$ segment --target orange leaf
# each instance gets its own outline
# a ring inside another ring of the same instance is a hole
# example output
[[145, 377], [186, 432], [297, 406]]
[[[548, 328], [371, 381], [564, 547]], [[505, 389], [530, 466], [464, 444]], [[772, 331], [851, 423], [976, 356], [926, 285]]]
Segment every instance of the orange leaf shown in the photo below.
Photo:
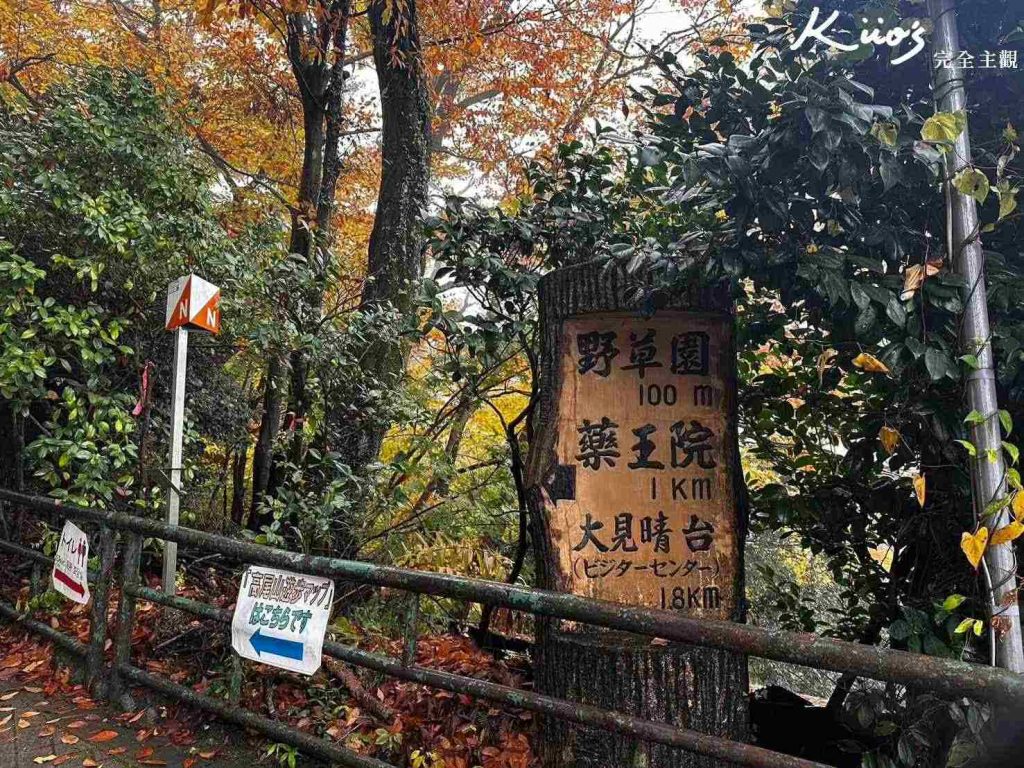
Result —
[[1014, 496], [1011, 504], [1011, 508], [1015, 518], [1019, 522], [1024, 522], [1024, 492], [1018, 491]]
[[90, 758], [85, 758], [83, 761], [83, 768], [99, 768], [99, 764]]
[[888, 426], [883, 426], [879, 433], [879, 438], [885, 451], [891, 455], [895, 450], [899, 443], [900, 437], [899, 431]]
[[118, 732], [111, 730], [104, 730], [97, 733], [87, 739], [89, 742], [98, 743], [108, 742], [114, 739], [118, 736]]
[[926, 480], [924, 474], [918, 475], [913, 479], [913, 484], [916, 496], [919, 506], [923, 507], [926, 500]]
[[73, 734], [65, 734], [61, 736], [61, 741], [66, 745], [72, 745], [76, 744], [80, 741], [79, 737]]
[[962, 535], [961, 543], [961, 547], [971, 565], [976, 569], [978, 568], [984, 553], [989, 537], [989, 532], [987, 528], [983, 526], [974, 534], [965, 531]]
[[136, 752], [135, 758], [141, 760], [150, 757], [154, 753], [154, 749], [151, 747], [144, 747]]
[[107, 754], [110, 756], [115, 756], [123, 754], [127, 751], [127, 747], [120, 746], [108, 750]]
[[1024, 524], [1017, 521], [1012, 521], [1007, 525], [994, 532], [989, 541], [989, 546], [996, 546], [1011, 542], [1020, 537], [1024, 532]]
[[887, 366], [875, 357], [867, 353], [861, 353], [851, 361], [857, 367], [868, 372], [877, 373], [889, 373]]
[[904, 276], [904, 283], [900, 298], [901, 302], [911, 299], [924, 282], [926, 276], [930, 277], [935, 275], [942, 270], [943, 263], [940, 259], [926, 262], [926, 265], [917, 264], [908, 266], [905, 271]]

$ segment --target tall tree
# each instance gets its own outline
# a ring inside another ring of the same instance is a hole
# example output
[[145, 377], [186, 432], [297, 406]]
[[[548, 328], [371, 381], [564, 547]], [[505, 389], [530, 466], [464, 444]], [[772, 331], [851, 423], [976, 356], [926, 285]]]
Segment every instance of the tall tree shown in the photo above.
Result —
[[[308, 278], [287, 301], [291, 322], [299, 339], [320, 321], [323, 294], [331, 267], [332, 222], [341, 163], [342, 102], [344, 89], [346, 44], [350, 17], [350, 0], [319, 0], [294, 12], [290, 5], [256, 8], [270, 19], [284, 18], [287, 57], [300, 95], [303, 131], [303, 159], [296, 202], [291, 208], [289, 252], [306, 265]], [[253, 462], [253, 517], [259, 522], [256, 508], [270, 487], [272, 476], [272, 456], [280, 414], [282, 359], [275, 354], [268, 363], [260, 430]], [[291, 442], [288, 459], [298, 463], [303, 455], [303, 425], [309, 409], [306, 352], [300, 345], [288, 351], [290, 379], [288, 407]]]
[[[381, 178], [373, 230], [370, 237], [366, 280], [362, 295], [362, 310], [375, 312], [390, 306], [404, 317], [411, 309], [416, 282], [422, 277], [424, 264], [421, 249], [420, 219], [428, 201], [430, 116], [427, 84], [424, 71], [416, 0], [402, 2], [378, 0], [368, 8], [373, 40], [373, 57], [378, 76], [382, 113], [382, 145]], [[375, 414], [378, 405], [367, 389], [363, 387], [348, 408], [335, 408], [332, 419], [340, 428], [340, 452], [351, 469], [358, 471], [378, 456], [388, 424]], [[403, 343], [397, 338], [373, 341], [362, 358], [367, 380], [385, 385], [372, 390], [377, 393], [385, 392], [401, 375], [404, 365]], [[338, 417], [345, 414], [344, 425]]]

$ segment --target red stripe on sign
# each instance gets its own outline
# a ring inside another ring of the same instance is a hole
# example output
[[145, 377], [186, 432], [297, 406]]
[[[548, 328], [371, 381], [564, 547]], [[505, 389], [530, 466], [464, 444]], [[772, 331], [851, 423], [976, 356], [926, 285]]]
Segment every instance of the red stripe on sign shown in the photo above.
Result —
[[53, 577], [81, 596], [85, 595], [84, 588], [69, 576], [59, 569], [55, 568], [53, 572]]

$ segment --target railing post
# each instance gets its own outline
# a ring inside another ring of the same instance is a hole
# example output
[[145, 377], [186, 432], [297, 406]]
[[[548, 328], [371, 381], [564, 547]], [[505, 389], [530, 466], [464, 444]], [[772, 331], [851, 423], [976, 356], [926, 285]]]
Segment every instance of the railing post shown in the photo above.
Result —
[[233, 649], [229, 651], [230, 655], [230, 669], [229, 676], [228, 697], [231, 704], [238, 704], [241, 694], [244, 672], [240, 656]]
[[99, 548], [100, 566], [97, 581], [91, 596], [93, 600], [90, 625], [90, 641], [86, 662], [88, 687], [98, 699], [106, 697], [107, 685], [103, 678], [103, 658], [107, 635], [107, 614], [116, 550], [117, 532], [107, 525], [100, 525]]
[[43, 591], [42, 587], [41, 568], [39, 562], [33, 562], [30, 575], [30, 597], [36, 597]]
[[418, 638], [418, 619], [420, 600], [420, 594], [411, 591], [408, 596], [408, 601], [405, 614], [403, 637], [402, 664], [407, 667], [415, 663]]
[[111, 696], [116, 698], [125, 710], [134, 709], [134, 703], [125, 690], [120, 672], [120, 666], [131, 662], [131, 645], [136, 604], [136, 598], [130, 594], [130, 588], [138, 584], [140, 580], [139, 572], [143, 545], [143, 536], [132, 532], [126, 532], [121, 575], [121, 594], [119, 606], [117, 634], [115, 640], [115, 660], [111, 680]]

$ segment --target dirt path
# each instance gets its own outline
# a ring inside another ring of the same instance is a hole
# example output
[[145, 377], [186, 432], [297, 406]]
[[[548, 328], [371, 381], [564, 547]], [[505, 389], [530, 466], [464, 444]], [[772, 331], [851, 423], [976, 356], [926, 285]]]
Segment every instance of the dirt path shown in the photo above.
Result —
[[[261, 755], [244, 745], [247, 734], [203, 722], [192, 713], [176, 707], [153, 706], [127, 713], [93, 700], [79, 687], [67, 685], [49, 695], [32, 674], [19, 672], [0, 681], [0, 765], [4, 768], [37, 768], [41, 766], [65, 766], [72, 768], [135, 768], [158, 766], [173, 768], [252, 768]], [[0, 659], [6, 650], [0, 645]]]

